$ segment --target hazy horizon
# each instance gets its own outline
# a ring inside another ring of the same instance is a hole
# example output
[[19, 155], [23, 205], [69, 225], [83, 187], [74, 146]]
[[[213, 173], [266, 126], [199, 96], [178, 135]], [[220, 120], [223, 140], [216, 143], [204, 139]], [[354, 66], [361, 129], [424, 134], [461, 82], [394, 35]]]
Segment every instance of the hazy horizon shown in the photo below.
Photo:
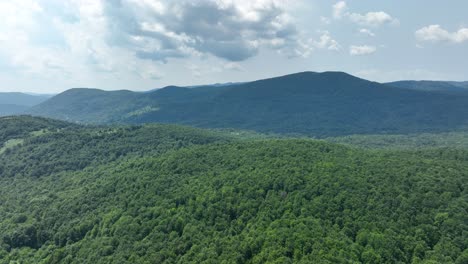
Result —
[[[191, 85], [179, 85], [169, 84], [164, 86], [151, 88], [145, 90], [137, 89], [124, 89], [126, 88], [118, 89], [107, 89], [100, 87], [68, 87], [54, 93], [42, 93], [23, 91], [0, 91], [0, 93], [20, 93], [35, 96], [39, 96], [50, 97], [61, 93], [71, 89], [94, 89], [106, 91], [119, 91], [126, 90], [136, 92], [148, 92], [154, 90], [161, 89], [172, 86], [185, 87], [191, 88], [192, 87], [206, 86], [217, 85], [231, 84], [244, 83], [252, 82], [266, 79], [278, 77], [285, 76], [285, 75], [280, 75], [278, 76], [274, 76], [266, 77], [261, 79], [257, 79], [242, 81], [231, 82], [229, 81], [225, 82], [209, 83], [203, 83]], [[382, 82], [378, 82], [383, 84], [388, 83], [402, 81], [424, 81], [459, 82], [459, 83], [468, 82], [468, 81], [436, 80], [431, 80], [425, 79], [421, 80], [407, 79], [399, 79], [394, 81]], [[296, 72], [287, 74], [286, 75], [290, 75], [301, 72]], [[328, 72], [336, 72], [334, 71], [325, 71]], [[370, 81], [374, 81], [375, 80], [367, 79]], [[304, 71], [307, 72], [312, 72], [310, 71]], [[325, 73], [323, 72], [317, 72], [320, 73]]]

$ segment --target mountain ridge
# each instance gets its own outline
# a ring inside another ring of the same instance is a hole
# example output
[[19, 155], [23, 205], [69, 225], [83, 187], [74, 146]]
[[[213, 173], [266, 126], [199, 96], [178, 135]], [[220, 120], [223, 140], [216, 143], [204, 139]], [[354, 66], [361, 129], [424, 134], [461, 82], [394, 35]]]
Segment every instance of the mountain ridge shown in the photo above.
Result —
[[35, 105], [39, 104], [47, 100], [49, 96], [43, 95], [33, 95], [24, 93], [16, 92], [0, 92], [0, 116], [5, 116], [19, 114], [26, 111], [31, 107]]
[[391, 82], [384, 84], [396, 88], [408, 89], [421, 91], [438, 92], [446, 92], [450, 93], [459, 92], [468, 92], [468, 82], [461, 82], [441, 81], [437, 81], [423, 80], [419, 81], [407, 80]]
[[171, 123], [210, 128], [232, 128], [250, 130], [266, 133], [299, 134], [318, 137], [358, 134], [376, 134], [426, 132], [459, 129], [468, 126], [468, 96], [453, 95], [449, 93], [410, 89], [406, 87], [395, 87], [359, 78], [344, 72], [306, 72], [292, 74], [244, 83], [219, 87], [203, 86], [193, 88], [169, 86], [146, 93], [139, 93], [126, 90], [109, 92], [100, 90], [75, 89], [66, 91], [31, 109], [30, 114], [84, 123]]

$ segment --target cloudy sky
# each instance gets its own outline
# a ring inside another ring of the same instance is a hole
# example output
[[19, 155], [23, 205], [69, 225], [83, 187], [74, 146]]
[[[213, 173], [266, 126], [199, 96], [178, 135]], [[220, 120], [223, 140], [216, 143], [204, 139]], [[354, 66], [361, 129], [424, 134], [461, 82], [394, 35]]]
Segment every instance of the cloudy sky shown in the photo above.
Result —
[[51, 0], [0, 0], [0, 91], [17, 91], [41, 93], [55, 93], [74, 87], [95, 87], [108, 90], [120, 89], [145, 90], [171, 85], [190, 85], [226, 82], [247, 81], [302, 71], [345, 71], [361, 77], [377, 81], [388, 81], [406, 79], [468, 80], [468, 0], [441, 1], [437, 0], [387, 1], [363, 0], [334, 1], [320, 0]]

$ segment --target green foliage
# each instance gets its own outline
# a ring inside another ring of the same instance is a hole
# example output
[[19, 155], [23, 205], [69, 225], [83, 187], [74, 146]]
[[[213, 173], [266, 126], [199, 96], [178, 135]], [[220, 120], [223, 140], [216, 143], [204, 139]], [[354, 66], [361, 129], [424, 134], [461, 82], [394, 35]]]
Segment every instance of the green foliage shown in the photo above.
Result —
[[[25, 137], [21, 139], [12, 139], [6, 142], [4, 147], [0, 151], [0, 172], [3, 177], [12, 177], [20, 175], [38, 177], [60, 172], [81, 170], [91, 165], [105, 164], [114, 161], [124, 159], [129, 156], [147, 156], [158, 155], [169, 150], [176, 149], [194, 144], [205, 144], [218, 141], [225, 141], [229, 138], [215, 133], [187, 127], [178, 127], [171, 125], [155, 125], [116, 127], [85, 127], [73, 126], [53, 131], [57, 127], [46, 123], [35, 128], [31, 127], [27, 131], [35, 131], [28, 134], [22, 133], [12, 133], [10, 137], [17, 136]], [[39, 132], [33, 129], [46, 128], [47, 132]], [[14, 126], [8, 126], [7, 130], [18, 131]], [[28, 116], [23, 121], [27, 122]]]
[[[17, 172], [0, 173], [0, 263], [143, 263], [466, 263], [468, 234], [468, 151], [460, 149], [380, 150], [363, 150], [308, 139], [251, 139], [194, 129], [176, 126], [151, 125], [134, 127], [79, 127], [25, 137], [25, 142], [8, 153], [0, 154], [4, 168], [16, 168]], [[43, 164], [52, 164], [37, 175], [33, 172]]]
[[460, 131], [458, 132], [436, 133], [427, 133], [403, 135], [353, 135], [340, 137], [326, 138], [325, 140], [330, 142], [362, 147], [369, 149], [416, 149], [439, 148], [464, 149], [468, 149], [468, 131]]
[[31, 135], [31, 133], [36, 133], [41, 130], [48, 129], [56, 131], [57, 130], [68, 127], [71, 128], [76, 126], [72, 124], [66, 122], [49, 119], [35, 117], [25, 116], [10, 116], [6, 117], [0, 117], [0, 147], [7, 141], [13, 139], [22, 139]]

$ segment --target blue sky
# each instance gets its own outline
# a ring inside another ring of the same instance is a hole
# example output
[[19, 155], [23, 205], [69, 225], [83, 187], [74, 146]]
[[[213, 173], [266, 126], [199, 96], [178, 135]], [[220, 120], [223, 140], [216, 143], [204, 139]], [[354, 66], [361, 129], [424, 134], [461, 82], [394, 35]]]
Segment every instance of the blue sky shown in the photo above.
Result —
[[146, 90], [171, 85], [192, 85], [222, 82], [248, 81], [303, 71], [345, 71], [363, 78], [381, 82], [405, 79], [468, 80], [468, 1], [462, 0], [443, 1], [401, 0], [386, 1], [364, 0], [335, 1], [313, 0], [66, 0], [0, 0], [0, 91], [16, 91], [42, 93], [55, 93], [74, 87], [94, 87], [109, 90], [121, 89]]

